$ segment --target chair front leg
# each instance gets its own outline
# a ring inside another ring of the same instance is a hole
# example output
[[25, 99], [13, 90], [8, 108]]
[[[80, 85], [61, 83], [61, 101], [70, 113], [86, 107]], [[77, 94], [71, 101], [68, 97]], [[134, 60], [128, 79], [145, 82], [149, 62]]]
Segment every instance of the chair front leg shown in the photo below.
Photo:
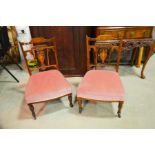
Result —
[[82, 100], [77, 98], [78, 103], [79, 107], [79, 113], [83, 112], [82, 111]]
[[33, 104], [28, 104], [30, 110], [34, 119], [36, 120], [36, 117]]
[[118, 112], [117, 113], [119, 118], [121, 118], [121, 112], [123, 105], [124, 102], [123, 101], [119, 101], [118, 108]]
[[68, 97], [68, 99], [70, 103], [70, 107], [73, 107], [72, 100], [72, 94], [69, 94]]

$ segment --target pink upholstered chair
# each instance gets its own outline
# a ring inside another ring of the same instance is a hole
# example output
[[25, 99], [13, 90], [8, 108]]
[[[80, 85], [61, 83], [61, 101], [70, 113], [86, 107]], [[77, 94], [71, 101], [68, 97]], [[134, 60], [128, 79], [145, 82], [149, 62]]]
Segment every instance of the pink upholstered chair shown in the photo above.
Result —
[[[25, 100], [31, 111], [34, 118], [35, 119], [36, 119], [36, 115], [35, 113], [33, 104], [36, 104], [43, 101], [54, 100], [60, 98], [67, 95], [70, 103], [70, 106], [73, 107], [72, 100], [72, 93], [71, 86], [61, 73], [60, 71], [56, 70], [57, 69], [58, 69], [58, 65], [57, 54], [56, 46], [55, 44], [53, 45], [33, 46], [31, 50], [25, 51], [22, 49], [23, 54], [28, 67], [31, 74], [28, 82], [26, 87], [25, 96]], [[28, 63], [26, 57], [26, 53], [29, 52], [33, 55], [34, 59], [34, 61], [37, 61], [37, 65], [34, 67], [30, 67]], [[50, 55], [54, 56], [55, 59], [53, 61], [55, 62], [51, 62], [51, 58]], [[43, 71], [33, 74], [32, 75], [32, 71]], [[48, 67], [48, 69], [55, 68], [57, 68], [53, 70], [46, 70]], [[21, 46], [23, 45], [22, 43]]]
[[[77, 99], [79, 106], [79, 113], [81, 113], [83, 108], [82, 105], [82, 100], [88, 100], [104, 102], [118, 102], [118, 117], [121, 117], [121, 112], [122, 106], [124, 102], [124, 89], [118, 74], [117, 72], [120, 59], [121, 45], [122, 44], [121, 41], [119, 41], [113, 46], [112, 42], [106, 39], [102, 41], [105, 43], [101, 46], [100, 44], [100, 47], [105, 48], [117, 48], [118, 55], [117, 60], [116, 71], [100, 70], [91, 70], [86, 73], [82, 81], [79, 85], [77, 89]], [[87, 50], [91, 48], [97, 49], [96, 45], [90, 45], [87, 41]], [[92, 41], [97, 40], [95, 39], [89, 39]], [[105, 38], [107, 37], [103, 37], [101, 38]]]

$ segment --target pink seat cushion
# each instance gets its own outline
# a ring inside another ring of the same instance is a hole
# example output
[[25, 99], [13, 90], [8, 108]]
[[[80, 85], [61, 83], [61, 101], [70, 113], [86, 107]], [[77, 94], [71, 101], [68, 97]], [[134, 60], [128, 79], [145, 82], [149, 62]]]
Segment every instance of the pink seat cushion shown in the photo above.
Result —
[[71, 93], [71, 87], [67, 80], [64, 77], [59, 71], [55, 70], [49, 70], [51, 71], [46, 71], [37, 73], [32, 75], [29, 80], [26, 88], [25, 97], [26, 103], [32, 103], [37, 102], [44, 101], [57, 98]]
[[81, 98], [97, 100], [106, 101], [124, 101], [124, 90], [118, 74], [117, 72], [104, 70], [90, 70], [92, 71], [88, 71], [84, 77], [77, 90], [77, 97]]

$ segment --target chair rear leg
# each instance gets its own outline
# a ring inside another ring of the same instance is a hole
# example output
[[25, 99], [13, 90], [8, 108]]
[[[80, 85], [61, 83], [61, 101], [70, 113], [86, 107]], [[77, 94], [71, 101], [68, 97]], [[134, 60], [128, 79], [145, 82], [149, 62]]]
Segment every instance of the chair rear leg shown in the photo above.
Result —
[[123, 101], [119, 101], [118, 108], [118, 112], [117, 113], [119, 118], [121, 118], [121, 112], [123, 105], [124, 102]]
[[70, 103], [70, 107], [73, 107], [72, 100], [72, 94], [69, 94], [68, 97], [68, 99]]
[[81, 113], [83, 108], [82, 107], [82, 100], [81, 99], [77, 99], [79, 107], [79, 113]]
[[36, 120], [36, 114], [35, 113], [33, 104], [28, 104], [29, 108], [32, 113], [33, 118]]

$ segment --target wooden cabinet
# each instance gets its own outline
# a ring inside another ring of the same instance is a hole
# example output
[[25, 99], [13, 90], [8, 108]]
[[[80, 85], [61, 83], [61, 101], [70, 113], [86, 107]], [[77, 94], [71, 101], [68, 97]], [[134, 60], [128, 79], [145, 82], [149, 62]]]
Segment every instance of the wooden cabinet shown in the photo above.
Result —
[[99, 35], [111, 35], [116, 38], [131, 39], [139, 39], [152, 38], [152, 36], [153, 26], [134, 26], [118, 27], [113, 27], [99, 26], [97, 27], [96, 28], [96, 33], [97, 37]]
[[47, 38], [51, 37], [55, 37], [57, 45], [58, 54], [58, 58], [60, 69], [60, 70], [64, 75], [69, 76], [80, 76], [85, 74], [86, 70], [86, 43], [85, 38], [86, 40], [86, 34], [90, 35], [91, 31], [91, 27], [79, 26], [30, 26], [30, 29], [32, 37], [42, 37], [40, 36]]

